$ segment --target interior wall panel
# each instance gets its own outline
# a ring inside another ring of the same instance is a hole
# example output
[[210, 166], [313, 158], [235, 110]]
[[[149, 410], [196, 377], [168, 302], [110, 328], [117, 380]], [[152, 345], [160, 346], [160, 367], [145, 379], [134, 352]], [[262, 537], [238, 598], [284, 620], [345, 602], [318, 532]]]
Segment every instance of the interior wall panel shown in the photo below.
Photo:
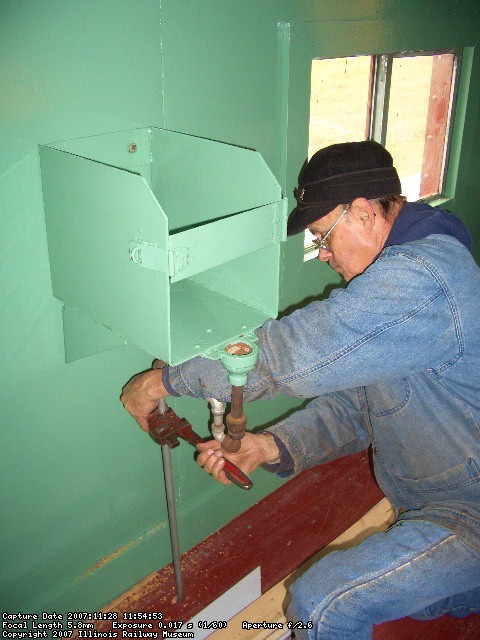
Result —
[[[292, 191], [307, 149], [310, 59], [316, 55], [349, 55], [414, 47], [477, 46], [479, 11], [476, 0], [425, 3], [384, 0], [353, 1], [279, 0], [136, 0], [62, 1], [58, 0], [3, 1], [0, 5], [0, 217], [3, 229], [0, 257], [0, 350], [2, 378], [1, 417], [3, 437], [0, 468], [2, 540], [0, 566], [0, 603], [5, 611], [97, 610], [147, 574], [171, 561], [159, 449], [135, 425], [118, 402], [121, 387], [132, 374], [148, 367], [152, 356], [129, 345], [65, 364], [61, 304], [52, 294], [37, 145], [151, 125], [253, 148], [262, 154], [293, 204]], [[254, 476], [254, 489], [248, 493], [216, 485], [192, 463], [192, 450], [186, 444], [172, 452], [181, 547], [186, 550], [278, 486], [281, 482], [260, 470]], [[454, 208], [470, 222], [476, 239], [480, 233], [477, 209], [480, 129], [478, 96], [480, 66], [475, 52], [465, 117]], [[315, 261], [303, 264], [301, 237], [289, 239], [281, 263], [282, 307], [288, 307], [338, 284], [335, 276]], [[294, 407], [294, 400], [280, 398], [248, 406], [249, 427], [268, 424]], [[179, 398], [172, 401], [173, 408], [207, 435], [208, 413], [204, 402]]]

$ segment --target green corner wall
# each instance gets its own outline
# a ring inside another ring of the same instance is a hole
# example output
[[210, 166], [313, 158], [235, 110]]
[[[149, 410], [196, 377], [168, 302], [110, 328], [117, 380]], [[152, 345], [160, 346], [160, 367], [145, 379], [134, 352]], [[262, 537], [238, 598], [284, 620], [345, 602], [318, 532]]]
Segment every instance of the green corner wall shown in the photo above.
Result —
[[[3, 611], [95, 611], [149, 573], [171, 561], [160, 451], [135, 425], [117, 400], [122, 386], [133, 373], [149, 366], [150, 356], [126, 345], [65, 365], [61, 305], [52, 295], [38, 156], [38, 144], [151, 125], [253, 148], [260, 152], [289, 196], [307, 151], [310, 59], [314, 56], [444, 48], [469, 47], [460, 98], [463, 116], [455, 132], [455, 174], [449, 206], [466, 220], [476, 241], [476, 254], [479, 258], [480, 223], [477, 208], [480, 178], [480, 62], [478, 52], [480, 9], [477, 1], [315, 0], [161, 0], [29, 0], [0, 2], [0, 213], [2, 225], [0, 284], [0, 347], [2, 394], [0, 604]], [[215, 484], [193, 464], [191, 449], [185, 445], [172, 452], [182, 551], [187, 549], [278, 486], [280, 481], [261, 471], [256, 472], [254, 489], [247, 494]], [[295, 237], [285, 245], [281, 269], [282, 309], [321, 292], [337, 280], [315, 260], [303, 264], [301, 238]], [[294, 407], [292, 400], [280, 398], [248, 406], [249, 427], [267, 424]], [[171, 405], [206, 436], [208, 412], [204, 402], [177, 398]]]

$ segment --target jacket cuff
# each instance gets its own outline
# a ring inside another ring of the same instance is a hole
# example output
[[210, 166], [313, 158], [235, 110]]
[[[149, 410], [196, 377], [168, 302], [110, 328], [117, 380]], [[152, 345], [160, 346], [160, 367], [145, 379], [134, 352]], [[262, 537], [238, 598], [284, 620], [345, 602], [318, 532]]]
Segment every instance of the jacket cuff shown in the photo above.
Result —
[[176, 391], [173, 387], [170, 382], [170, 378], [169, 371], [170, 373], [170, 368], [167, 364], [162, 370], [162, 381], [163, 385], [170, 396], [180, 396], [181, 394]]
[[278, 462], [261, 464], [261, 467], [265, 470], [276, 474], [280, 477], [286, 477], [292, 475], [294, 471], [294, 464], [293, 459], [284, 443], [275, 434], [268, 430], [264, 430], [257, 433], [268, 433], [274, 440], [279, 450], [280, 458]]

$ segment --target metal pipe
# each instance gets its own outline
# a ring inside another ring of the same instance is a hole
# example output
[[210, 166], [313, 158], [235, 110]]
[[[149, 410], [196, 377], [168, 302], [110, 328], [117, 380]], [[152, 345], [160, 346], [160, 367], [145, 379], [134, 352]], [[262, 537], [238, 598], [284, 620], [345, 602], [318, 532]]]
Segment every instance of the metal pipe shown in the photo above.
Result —
[[176, 519], [175, 500], [173, 484], [170, 449], [169, 444], [161, 445], [162, 453], [163, 465], [169, 523], [174, 575], [177, 595], [177, 601], [182, 601], [183, 597], [183, 590], [180, 561], [180, 554], [177, 523]]
[[[177, 602], [183, 601], [183, 589], [180, 560], [180, 553], [176, 512], [173, 479], [170, 448], [168, 444], [161, 445], [166, 496], [172, 554], [174, 576], [177, 596]], [[165, 399], [161, 398], [158, 404], [158, 411], [162, 414], [166, 412], [168, 408]]]
[[225, 404], [219, 401], [214, 398], [206, 398], [207, 402], [210, 404], [213, 417], [213, 423], [211, 424], [211, 428], [212, 434], [215, 440], [222, 442], [225, 437], [225, 426], [223, 420], [224, 415], [225, 411]]
[[217, 426], [223, 423], [223, 417], [225, 410], [225, 403], [219, 401], [214, 398], [206, 398], [206, 401], [210, 404], [213, 416], [214, 416], [214, 421]]
[[231, 417], [235, 419], [240, 419], [243, 415], [243, 401], [244, 385], [240, 386], [232, 385], [231, 392]]
[[246, 427], [246, 417], [243, 411], [243, 401], [244, 385], [232, 385], [231, 398], [231, 410], [226, 419], [227, 434], [222, 443], [222, 449], [227, 452], [232, 453], [238, 452], [241, 446], [241, 441], [245, 435]]

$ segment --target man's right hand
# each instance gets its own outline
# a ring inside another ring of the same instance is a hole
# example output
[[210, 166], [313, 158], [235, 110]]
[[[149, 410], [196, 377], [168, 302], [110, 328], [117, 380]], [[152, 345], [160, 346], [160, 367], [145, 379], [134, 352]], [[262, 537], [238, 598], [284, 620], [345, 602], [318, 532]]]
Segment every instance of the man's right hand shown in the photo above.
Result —
[[262, 433], [256, 434], [247, 432], [241, 442], [241, 446], [238, 452], [233, 454], [224, 452], [221, 448], [221, 444], [215, 440], [213, 440], [196, 445], [200, 453], [197, 458], [197, 463], [204, 468], [204, 470], [222, 484], [231, 484], [223, 470], [225, 457], [231, 461], [243, 471], [248, 474], [254, 470], [263, 463], [275, 461], [280, 456], [278, 448], [272, 436], [267, 433]]
[[153, 368], [144, 372], [137, 374], [131, 378], [123, 388], [120, 400], [123, 404], [125, 409], [130, 413], [144, 431], [148, 431], [148, 424], [147, 417], [156, 407], [160, 398], [167, 397], [168, 393], [163, 385], [161, 369]]

